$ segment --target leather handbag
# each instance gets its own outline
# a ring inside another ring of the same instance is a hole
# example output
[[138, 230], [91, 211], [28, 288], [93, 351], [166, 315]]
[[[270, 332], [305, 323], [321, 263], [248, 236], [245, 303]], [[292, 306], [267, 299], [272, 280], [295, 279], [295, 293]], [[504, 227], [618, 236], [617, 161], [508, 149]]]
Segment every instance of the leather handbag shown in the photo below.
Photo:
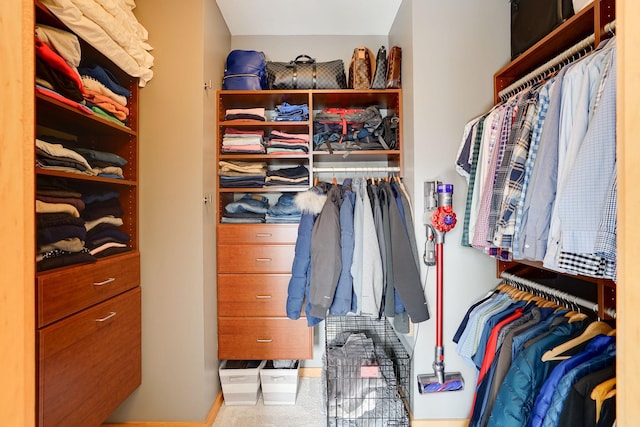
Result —
[[266, 88], [266, 59], [263, 52], [248, 50], [233, 50], [228, 55], [226, 59], [222, 88], [225, 90], [261, 90]]
[[514, 59], [547, 35], [555, 28], [568, 18], [574, 15], [573, 0], [511, 0], [511, 57]]
[[386, 86], [387, 89], [401, 89], [401, 67], [402, 51], [399, 46], [394, 46], [390, 48], [387, 73]]
[[387, 61], [387, 54], [385, 46], [381, 46], [377, 53], [375, 67], [374, 75], [371, 84], [371, 89], [384, 89], [386, 85]]
[[370, 88], [373, 72], [372, 54], [370, 53], [369, 49], [363, 46], [355, 48], [350, 62], [349, 71], [349, 88], [361, 90], [365, 90]]
[[347, 88], [347, 84], [343, 60], [336, 60], [325, 62], [319, 62], [307, 55], [300, 55], [292, 61], [288, 62], [276, 62], [268, 61], [266, 65], [267, 81], [268, 88], [273, 90], [292, 89], [343, 89]]

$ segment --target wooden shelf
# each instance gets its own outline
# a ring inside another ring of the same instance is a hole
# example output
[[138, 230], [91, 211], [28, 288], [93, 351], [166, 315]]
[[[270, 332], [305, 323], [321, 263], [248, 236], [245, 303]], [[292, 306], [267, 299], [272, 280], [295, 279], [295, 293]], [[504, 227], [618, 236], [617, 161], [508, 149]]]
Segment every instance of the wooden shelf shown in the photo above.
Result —
[[89, 182], [110, 184], [120, 186], [133, 187], [137, 186], [137, 182], [132, 180], [108, 178], [63, 171], [43, 169], [36, 167], [36, 174], [43, 176], [52, 176], [61, 177], [74, 180], [79, 180]]
[[237, 188], [228, 188], [220, 187], [219, 190], [220, 193], [271, 193], [294, 192], [299, 192], [308, 190], [309, 186], [272, 186], [268, 187], [259, 187]]
[[[500, 102], [499, 92], [528, 73], [547, 62], [589, 36], [594, 34], [596, 46], [609, 35], [604, 33], [604, 25], [615, 20], [615, 0], [594, 0], [526, 51], [503, 67], [494, 74], [494, 99], [496, 103]], [[570, 275], [545, 268], [542, 263], [522, 260], [511, 262], [497, 261], [497, 277], [503, 272], [527, 271], [533, 274], [551, 274], [565, 277], [569, 280], [577, 280], [595, 285], [597, 293], [599, 316], [604, 319], [612, 319], [604, 310], [615, 307], [615, 283], [611, 280], [579, 275]]]
[[[105, 256], [106, 252], [93, 261], [62, 266], [65, 262], [38, 265], [43, 268], [35, 275], [36, 311], [36, 408], [35, 420], [38, 426], [53, 425], [100, 425], [141, 384], [141, 326], [140, 255], [138, 249], [138, 79], [130, 76], [114, 64], [105, 53], [100, 52], [79, 36], [82, 66], [99, 65], [110, 71], [119, 84], [131, 92], [127, 102], [129, 113], [125, 126], [56, 99], [44, 93], [35, 93], [35, 137], [55, 143], [58, 139], [67, 148], [81, 147], [114, 154], [126, 160], [122, 168], [124, 180], [35, 167], [36, 190], [52, 181], [63, 181], [66, 188], [84, 195], [110, 191], [118, 194], [122, 223], [117, 229], [128, 236], [126, 251]], [[45, 25], [74, 33], [42, 3], [35, 0], [35, 25]], [[96, 236], [96, 245], [109, 239]]]
[[89, 114], [62, 102], [48, 96], [41, 94], [36, 94], [36, 108], [39, 112], [38, 121], [38, 125], [65, 131], [80, 136], [91, 136], [100, 135], [108, 137], [137, 137], [137, 132], [130, 128], [123, 126], [94, 114]]

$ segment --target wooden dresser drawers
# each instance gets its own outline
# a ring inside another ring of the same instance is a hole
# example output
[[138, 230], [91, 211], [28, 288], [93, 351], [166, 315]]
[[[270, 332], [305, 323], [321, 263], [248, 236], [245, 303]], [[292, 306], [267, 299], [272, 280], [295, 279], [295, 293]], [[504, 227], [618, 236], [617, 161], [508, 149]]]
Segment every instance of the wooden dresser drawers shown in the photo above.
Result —
[[42, 327], [135, 287], [140, 286], [140, 263], [138, 250], [104, 259], [96, 263], [55, 270], [38, 274], [37, 281], [38, 327]]
[[38, 333], [39, 426], [97, 426], [141, 383], [141, 288], [133, 289], [42, 329]]
[[286, 274], [218, 274], [218, 316], [273, 316], [286, 317], [286, 307], [287, 291], [290, 275]]
[[295, 250], [297, 234], [297, 224], [219, 224], [218, 229], [217, 263], [218, 277], [218, 358], [222, 359], [307, 359], [313, 357], [312, 332], [304, 318], [294, 321], [286, 317], [287, 292]]
[[305, 317], [294, 321], [287, 318], [253, 317], [219, 317], [218, 326], [219, 359], [253, 359], [258, 360], [281, 359], [307, 359], [312, 357], [312, 349], [311, 330], [308, 326]]

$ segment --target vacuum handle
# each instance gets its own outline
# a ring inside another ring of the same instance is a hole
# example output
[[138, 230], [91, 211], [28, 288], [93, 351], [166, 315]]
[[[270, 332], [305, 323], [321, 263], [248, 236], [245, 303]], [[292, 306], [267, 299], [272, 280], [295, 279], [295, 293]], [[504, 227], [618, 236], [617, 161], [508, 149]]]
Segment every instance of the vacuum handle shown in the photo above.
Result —
[[[436, 347], [443, 347], [443, 243], [436, 243], [436, 265], [437, 263], [436, 272], [436, 315]], [[443, 360], [443, 352], [440, 352], [440, 356]]]

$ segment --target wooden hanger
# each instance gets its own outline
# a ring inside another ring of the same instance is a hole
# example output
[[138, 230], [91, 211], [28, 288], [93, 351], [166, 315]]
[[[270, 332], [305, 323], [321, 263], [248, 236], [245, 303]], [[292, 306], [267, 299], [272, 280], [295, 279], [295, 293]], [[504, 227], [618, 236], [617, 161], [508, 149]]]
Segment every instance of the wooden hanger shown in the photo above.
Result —
[[612, 329], [607, 323], [600, 321], [596, 321], [589, 324], [583, 332], [578, 336], [563, 343], [544, 353], [540, 359], [544, 362], [554, 360], [565, 360], [571, 357], [569, 356], [562, 356], [562, 354], [589, 340], [597, 335], [610, 333]]
[[596, 404], [596, 424], [599, 421], [601, 413], [602, 406], [605, 400], [612, 397], [616, 395], [616, 379], [615, 377], [601, 383], [594, 387], [590, 395], [591, 399], [595, 400]]

